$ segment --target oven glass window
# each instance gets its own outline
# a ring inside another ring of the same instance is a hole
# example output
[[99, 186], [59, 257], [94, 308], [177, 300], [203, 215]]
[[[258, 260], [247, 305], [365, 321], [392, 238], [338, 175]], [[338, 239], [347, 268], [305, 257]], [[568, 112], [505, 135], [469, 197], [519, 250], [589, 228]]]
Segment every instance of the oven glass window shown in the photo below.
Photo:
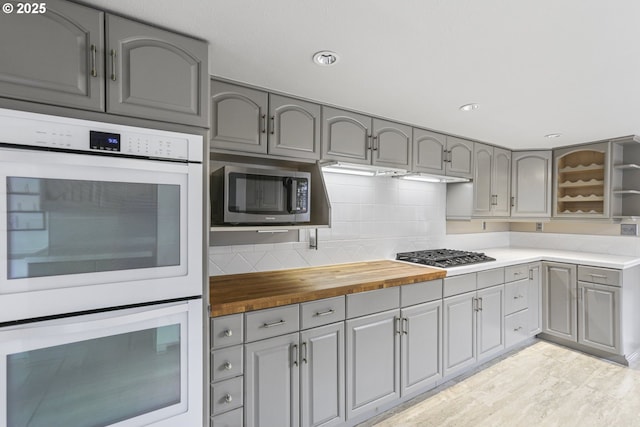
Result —
[[146, 268], [180, 265], [180, 185], [73, 180], [15, 177], [7, 177], [8, 257], [8, 279]]
[[164, 326], [7, 355], [7, 427], [44, 427], [105, 426], [180, 403], [180, 324]]
[[288, 213], [286, 204], [287, 190], [282, 177], [240, 173], [229, 173], [229, 197], [228, 210], [232, 212], [241, 213], [270, 215], [286, 214]]

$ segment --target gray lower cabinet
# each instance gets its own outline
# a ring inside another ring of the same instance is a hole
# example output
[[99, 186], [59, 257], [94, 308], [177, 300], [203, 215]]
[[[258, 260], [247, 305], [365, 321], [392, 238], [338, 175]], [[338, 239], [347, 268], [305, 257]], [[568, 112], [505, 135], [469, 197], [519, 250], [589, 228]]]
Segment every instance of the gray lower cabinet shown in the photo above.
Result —
[[491, 357], [505, 348], [504, 337], [504, 285], [499, 285], [477, 291], [476, 311], [477, 321], [477, 356], [478, 360], [483, 360]]
[[547, 218], [551, 217], [552, 196], [552, 151], [528, 151], [524, 152], [512, 152], [511, 198], [511, 217]]
[[348, 373], [346, 383], [347, 418], [350, 419], [373, 410], [378, 406], [395, 401], [400, 398], [400, 318], [396, 309], [348, 320], [346, 322], [346, 357]]
[[4, 41], [0, 47], [0, 96], [63, 106], [100, 111], [104, 110], [105, 100], [104, 55], [104, 12], [63, 0], [51, 0], [41, 4], [46, 6], [47, 12], [39, 14], [0, 14], [0, 39]]
[[0, 68], [0, 96], [64, 106], [204, 127], [208, 127], [208, 46], [206, 42], [184, 36], [67, 1], [53, 0], [44, 4], [47, 12], [40, 14], [0, 14], [0, 37], [4, 40], [15, 40], [15, 43], [3, 43], [0, 53], [3, 58]]
[[320, 106], [310, 102], [268, 93], [264, 91], [219, 81], [211, 80], [211, 148], [248, 153], [268, 154], [272, 155], [316, 160], [320, 159]]
[[208, 90], [209, 86], [208, 63], [208, 43], [117, 16], [106, 14], [106, 41], [107, 69], [105, 74], [107, 81], [107, 99], [106, 110], [112, 113], [204, 127], [208, 127]]
[[425, 388], [439, 380], [442, 376], [442, 364], [441, 360], [442, 350], [442, 300], [438, 300], [401, 309], [402, 326], [401, 351], [401, 395], [404, 396]]
[[443, 364], [443, 375], [447, 377], [457, 372], [460, 372], [474, 365], [477, 359], [476, 334], [476, 299], [475, 292], [470, 292], [443, 299]]
[[300, 361], [298, 352], [299, 344], [298, 332], [245, 344], [245, 357], [246, 361], [245, 372], [245, 427], [270, 427], [274, 426], [289, 427], [299, 426], [299, 365]]
[[543, 318], [542, 327], [544, 333], [571, 341], [577, 341], [577, 332], [578, 330], [577, 319], [576, 277], [577, 271], [576, 265], [570, 264], [547, 262], [543, 262], [543, 287], [542, 291], [543, 301]]
[[528, 301], [528, 324], [529, 328], [528, 335], [531, 336], [538, 334], [542, 331], [542, 292], [541, 273], [542, 267], [541, 263], [528, 264], [528, 270], [529, 274], [528, 281], [528, 291], [527, 295]]
[[621, 291], [620, 287], [579, 281], [578, 286], [578, 297], [580, 302], [578, 306], [578, 316], [579, 324], [578, 343], [586, 345], [616, 354], [622, 354], [620, 331], [620, 314]]
[[300, 403], [301, 427], [324, 427], [337, 426], [345, 422], [345, 353], [344, 322], [340, 322], [300, 332]]

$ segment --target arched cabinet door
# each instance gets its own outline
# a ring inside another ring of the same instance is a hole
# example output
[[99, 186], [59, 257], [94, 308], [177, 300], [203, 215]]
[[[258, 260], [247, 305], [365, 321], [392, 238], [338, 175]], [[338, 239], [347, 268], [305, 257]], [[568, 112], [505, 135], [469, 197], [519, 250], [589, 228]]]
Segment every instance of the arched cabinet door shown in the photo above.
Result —
[[269, 135], [268, 152], [275, 155], [318, 160], [320, 156], [320, 105], [296, 99], [270, 94], [269, 99]]
[[322, 147], [322, 159], [342, 161], [353, 163], [367, 164], [371, 164], [371, 118], [360, 114], [328, 107], [322, 107], [323, 120]]
[[106, 15], [107, 47], [106, 51], [107, 61], [106, 73], [107, 83], [107, 112], [198, 126], [208, 127], [208, 90], [209, 84], [208, 61], [208, 46], [206, 42], [201, 41], [112, 15]]
[[373, 119], [373, 144], [372, 148], [373, 154], [373, 164], [388, 167], [406, 169], [410, 168], [411, 162], [412, 140], [412, 132], [410, 126], [379, 119]]
[[267, 154], [267, 116], [268, 95], [266, 92], [213, 80], [211, 84], [211, 147], [221, 149], [263, 154]]
[[413, 128], [413, 153], [412, 157], [413, 171], [427, 172], [444, 175], [445, 171], [445, 154], [447, 139], [445, 135], [440, 134], [417, 128]]
[[104, 106], [104, 13], [100, 11], [65, 1], [50, 0], [45, 3], [38, 3], [46, 8], [46, 12], [36, 14], [0, 13], [0, 58], [0, 96], [63, 106], [102, 111]]
[[454, 137], [447, 137], [448, 149], [448, 158], [446, 166], [446, 175], [467, 178], [472, 178], [474, 161], [474, 142]]

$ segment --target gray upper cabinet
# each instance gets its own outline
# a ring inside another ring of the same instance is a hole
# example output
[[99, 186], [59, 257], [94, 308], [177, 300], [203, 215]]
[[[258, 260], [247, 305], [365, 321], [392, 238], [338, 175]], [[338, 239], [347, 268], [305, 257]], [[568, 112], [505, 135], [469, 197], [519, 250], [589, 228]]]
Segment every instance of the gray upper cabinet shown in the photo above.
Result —
[[211, 84], [211, 147], [215, 149], [231, 150], [246, 153], [253, 153], [316, 160], [320, 159], [320, 106], [313, 103], [274, 94], [251, 88], [214, 80]]
[[43, 14], [0, 14], [0, 38], [15, 41], [2, 43], [0, 50], [3, 60], [0, 66], [0, 96], [50, 104], [198, 126], [208, 127], [208, 43], [123, 18], [105, 14], [101, 11], [64, 1], [52, 0], [46, 4], [47, 11]]
[[211, 147], [252, 153], [267, 154], [267, 122], [268, 96], [266, 92], [213, 80], [211, 84]]
[[46, 3], [47, 12], [43, 14], [0, 14], [0, 37], [3, 41], [0, 45], [0, 96], [70, 107], [101, 111], [104, 107], [104, 13], [100, 11], [65, 1], [51, 0]]
[[447, 140], [447, 136], [440, 134], [417, 128], [413, 128], [413, 143], [412, 170], [416, 172], [424, 172], [444, 175], [445, 171], [445, 153]]
[[208, 127], [208, 43], [109, 14], [106, 18], [108, 64], [107, 69], [107, 111], [118, 114], [141, 117], [204, 127]]
[[474, 142], [454, 137], [447, 137], [447, 146], [445, 172], [447, 176], [453, 176], [467, 178], [471, 179], [473, 175], [474, 163]]
[[511, 152], [500, 148], [489, 146], [484, 144], [476, 143], [474, 150], [475, 161], [473, 191], [473, 216], [508, 216], [510, 207]]
[[373, 120], [373, 144], [372, 148], [373, 154], [372, 158], [373, 164], [382, 166], [409, 169], [411, 165], [412, 137], [412, 131], [410, 126], [400, 124], [375, 118]]
[[411, 127], [404, 125], [348, 111], [322, 106], [323, 117], [322, 160], [332, 160], [360, 164], [370, 164], [399, 169], [409, 169], [411, 165], [412, 137]]
[[512, 152], [511, 203], [511, 217], [547, 218], [551, 216], [552, 168], [552, 151], [525, 151], [525, 152]]
[[371, 117], [356, 113], [323, 106], [322, 111], [323, 130], [322, 133], [322, 160], [333, 160], [364, 164], [371, 164], [372, 134], [372, 121]]
[[320, 105], [308, 102], [272, 94], [269, 97], [269, 126], [268, 149], [269, 154], [317, 160], [320, 158], [320, 125], [321, 109]]

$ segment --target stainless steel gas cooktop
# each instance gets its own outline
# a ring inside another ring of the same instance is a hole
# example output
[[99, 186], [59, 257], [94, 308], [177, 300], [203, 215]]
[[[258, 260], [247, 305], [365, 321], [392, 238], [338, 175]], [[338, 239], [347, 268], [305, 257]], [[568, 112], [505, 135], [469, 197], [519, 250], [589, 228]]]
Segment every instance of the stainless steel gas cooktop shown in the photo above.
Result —
[[398, 253], [396, 255], [396, 259], [404, 261], [442, 268], [447, 268], [484, 262], [495, 261], [495, 259], [488, 256], [483, 253], [457, 250], [443, 249], [435, 249], [433, 250], [426, 250]]

